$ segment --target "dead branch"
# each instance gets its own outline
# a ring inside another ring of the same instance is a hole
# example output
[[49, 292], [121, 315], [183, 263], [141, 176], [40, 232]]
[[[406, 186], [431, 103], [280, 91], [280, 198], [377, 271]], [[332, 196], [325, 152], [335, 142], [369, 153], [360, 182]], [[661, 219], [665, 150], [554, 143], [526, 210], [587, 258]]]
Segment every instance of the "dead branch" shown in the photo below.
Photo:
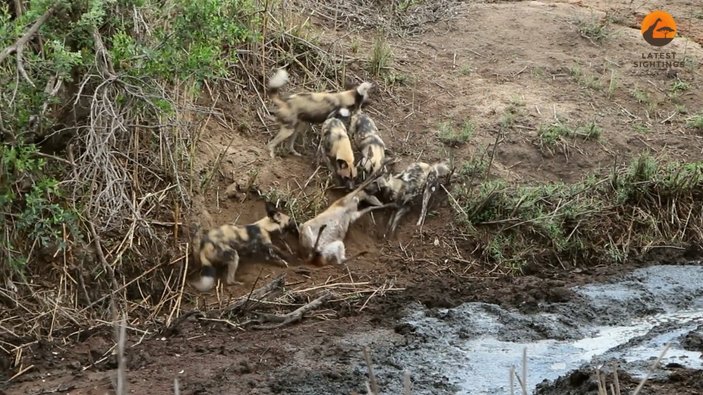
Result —
[[110, 57], [105, 47], [101, 36], [96, 26], [93, 29], [94, 44], [96, 52], [95, 56], [96, 58], [96, 64], [100, 71], [107, 75], [108, 79], [113, 79], [117, 78], [116, 74], [112, 65]]
[[33, 87], [34, 85], [27, 74], [22, 64], [22, 57], [21, 55], [25, 45], [38, 31], [42, 25], [46, 22], [58, 5], [54, 4], [48, 8], [43, 15], [38, 18], [35, 22], [14, 44], [4, 49], [0, 54], [0, 64], [10, 55], [14, 53], [16, 54], [18, 71]]
[[[89, 225], [90, 230], [98, 257], [110, 281], [114, 291], [116, 291], [119, 287], [115, 276], [113, 267], [108, 263], [103, 250], [100, 239], [94, 225], [90, 220]], [[110, 296], [114, 298], [114, 293]]]
[[410, 374], [411, 373], [407, 370], [404, 371], [403, 384], [403, 390], [402, 395], [411, 395], [412, 393], [412, 384]]
[[261, 325], [253, 326], [254, 329], [276, 329], [293, 323], [302, 320], [304, 314], [319, 307], [333, 297], [333, 293], [327, 292], [316, 299], [287, 314], [281, 316], [268, 314], [262, 315], [259, 321], [270, 322], [277, 322], [277, 324], [271, 325]]
[[244, 309], [245, 308], [251, 308], [261, 303], [261, 301], [271, 297], [281, 291], [285, 285], [285, 280], [286, 274], [284, 273], [275, 278], [267, 284], [253, 291], [245, 297], [242, 297], [238, 299], [233, 303], [225, 308], [223, 312], [231, 314]]
[[222, 309], [217, 309], [211, 310], [206, 313], [196, 310], [190, 311], [182, 315], [175, 320], [167, 327], [160, 332], [167, 335], [174, 333], [177, 327], [189, 318], [193, 316], [200, 320], [212, 321], [214, 319], [218, 319], [225, 315], [230, 315], [236, 312], [254, 307], [265, 300], [270, 299], [279, 294], [285, 285], [285, 279], [286, 275], [284, 272], [265, 285], [250, 292], [247, 296], [236, 299], [233, 303]]
[[20, 18], [23, 13], [24, 9], [23, 11], [22, 1], [20, 0], [14, 0], [14, 2], [15, 14], [16, 18]]
[[117, 372], [116, 395], [123, 395], [127, 394], [125, 385], [126, 381], [125, 375], [126, 373], [126, 363], [124, 354], [126, 339], [126, 317], [123, 315], [119, 324], [114, 322], [117, 341], [117, 357], [118, 367]]

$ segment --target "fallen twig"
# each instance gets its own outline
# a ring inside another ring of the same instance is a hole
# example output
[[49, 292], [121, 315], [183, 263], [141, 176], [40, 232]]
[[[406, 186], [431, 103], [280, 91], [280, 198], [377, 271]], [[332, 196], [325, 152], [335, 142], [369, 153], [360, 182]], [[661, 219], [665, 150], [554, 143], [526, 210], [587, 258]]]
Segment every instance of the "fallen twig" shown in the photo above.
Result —
[[126, 380], [125, 376], [126, 372], [126, 363], [124, 355], [124, 352], [126, 340], [126, 320], [124, 315], [123, 315], [119, 324], [115, 321], [115, 328], [117, 344], [117, 363], [118, 365], [117, 374], [116, 395], [124, 395], [127, 393], [126, 386]]
[[281, 316], [266, 314], [261, 316], [260, 321], [278, 322], [277, 324], [271, 325], [261, 325], [253, 326], [254, 329], [276, 329], [296, 322], [302, 319], [304, 314], [319, 307], [332, 298], [333, 294], [328, 291], [316, 299], [306, 304], [291, 312]]
[[286, 274], [284, 273], [275, 278], [267, 284], [250, 292], [246, 297], [242, 297], [218, 312], [213, 310], [212, 312], [218, 313], [221, 315], [224, 313], [231, 314], [239, 311], [245, 307], [250, 308], [258, 304], [265, 299], [272, 297], [272, 295], [282, 290], [285, 285]]

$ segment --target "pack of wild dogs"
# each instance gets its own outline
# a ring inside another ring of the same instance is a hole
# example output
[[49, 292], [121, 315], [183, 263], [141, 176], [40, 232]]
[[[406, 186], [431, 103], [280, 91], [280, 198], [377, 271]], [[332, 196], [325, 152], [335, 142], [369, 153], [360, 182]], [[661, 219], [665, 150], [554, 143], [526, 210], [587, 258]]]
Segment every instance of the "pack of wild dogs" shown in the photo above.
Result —
[[448, 181], [452, 171], [447, 162], [426, 163], [414, 162], [395, 174], [391, 170], [394, 161], [373, 119], [361, 109], [367, 102], [373, 83], [363, 82], [348, 90], [333, 92], [311, 92], [283, 95], [279, 92], [289, 79], [288, 71], [279, 68], [269, 80], [267, 92], [275, 107], [273, 113], [279, 129], [276, 135], [267, 145], [269, 155], [274, 159], [276, 149], [285, 144], [288, 154], [302, 156], [295, 149], [296, 139], [312, 124], [321, 124], [321, 133], [317, 153], [317, 163], [326, 165], [337, 185], [347, 191], [345, 195], [335, 201], [326, 209], [301, 225], [271, 202], [266, 202], [266, 216], [256, 222], [245, 225], [225, 224], [200, 234], [195, 243], [196, 259], [200, 264], [200, 276], [193, 284], [199, 291], [207, 291], [213, 288], [216, 282], [218, 268], [226, 270], [225, 285], [242, 284], [234, 279], [241, 256], [261, 255], [267, 260], [288, 267], [284, 254], [272, 241], [272, 233], [290, 233], [298, 237], [300, 255], [306, 263], [321, 266], [329, 263], [342, 264], [347, 261], [344, 240], [351, 225], [367, 213], [387, 208], [391, 210], [384, 237], [394, 234], [400, 220], [418, 203], [422, 208], [416, 227], [424, 222], [430, 198], [443, 181]]

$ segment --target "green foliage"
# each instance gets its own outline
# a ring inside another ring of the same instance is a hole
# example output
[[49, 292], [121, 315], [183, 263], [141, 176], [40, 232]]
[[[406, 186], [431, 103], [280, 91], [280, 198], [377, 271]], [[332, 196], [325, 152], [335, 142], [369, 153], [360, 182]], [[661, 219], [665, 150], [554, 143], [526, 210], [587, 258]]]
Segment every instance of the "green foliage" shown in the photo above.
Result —
[[470, 180], [478, 178], [486, 174], [490, 160], [490, 155], [487, 151], [486, 147], [482, 147], [468, 160], [463, 163], [459, 171], [460, 177]]
[[[141, 76], [146, 75], [167, 80], [192, 78], [199, 82], [211, 78], [224, 77], [228, 75], [228, 65], [237, 61], [236, 52], [229, 49], [245, 42], [257, 39], [256, 27], [258, 23], [258, 14], [253, 12], [253, 2], [245, 0], [207, 0], [201, 1], [179, 0], [159, 17], [163, 19], [150, 36], [132, 34], [130, 23], [121, 23], [112, 37], [108, 40], [110, 44], [110, 54], [117, 68], [133, 76]], [[159, 5], [145, 0], [145, 8], [155, 8]]]
[[[125, 125], [136, 124], [153, 125], [174, 114], [175, 108], [165, 89], [169, 84], [187, 81], [197, 88], [203, 81], [229, 76], [232, 64], [237, 62], [237, 47], [259, 39], [259, 17], [253, 0], [174, 0], [166, 2], [151, 0], [42, 0], [23, 3], [27, 7], [19, 18], [11, 19], [7, 2], [0, 5], [0, 47], [12, 46], [53, 4], [52, 11], [36, 35], [41, 40], [33, 40], [24, 47], [19, 60], [16, 53], [11, 54], [0, 65], [0, 80], [5, 83], [0, 93], [0, 138], [7, 143], [1, 147], [0, 190], [0, 216], [5, 234], [0, 242], [2, 259], [16, 269], [22, 268], [27, 257], [43, 248], [64, 248], [63, 226], [70, 232], [73, 238], [81, 236], [75, 231], [78, 214], [66, 207], [84, 207], [95, 204], [95, 200], [81, 201], [81, 189], [76, 197], [63, 195], [60, 169], [48, 175], [48, 167], [33, 144], [55, 134], [57, 128], [75, 127], [78, 142], [90, 127], [98, 130], [110, 126], [110, 118]], [[72, 108], [93, 107], [97, 104], [104, 106], [90, 122], [84, 114], [75, 125], [65, 125], [66, 119]], [[135, 131], [117, 127], [106, 144], [114, 144], [127, 139]], [[153, 140], [145, 139], [140, 143], [146, 147], [159, 143], [158, 129]], [[109, 147], [108, 152], [121, 151], [116, 147]], [[93, 179], [92, 189], [102, 181]], [[80, 104], [80, 99], [94, 102]], [[113, 118], [106, 116], [112, 112], [116, 113]], [[80, 89], [81, 97], [74, 96]]]
[[448, 122], [444, 122], [439, 125], [439, 138], [442, 143], [451, 146], [459, 146], [464, 144], [474, 135], [475, 127], [471, 121], [467, 120], [464, 121], [460, 130], [455, 130], [453, 126]]
[[391, 48], [385, 36], [379, 33], [374, 39], [373, 48], [369, 65], [371, 73], [376, 76], [380, 76], [387, 72], [393, 56]]
[[594, 43], [601, 43], [607, 39], [611, 35], [610, 22], [611, 22], [610, 18], [596, 18], [593, 14], [589, 19], [581, 18], [576, 21], [577, 30], [581, 36], [588, 39]]
[[643, 104], [649, 104], [651, 99], [649, 94], [647, 91], [637, 88], [636, 88], [632, 90], [632, 96], [636, 99], [638, 103]]
[[538, 131], [538, 141], [541, 149], [551, 151], [558, 145], [565, 142], [565, 138], [576, 137], [580, 137], [586, 140], [596, 140], [600, 138], [602, 130], [594, 121], [590, 122], [584, 125], [574, 126], [568, 124], [561, 119], [550, 124], [542, 125]]
[[[11, 146], [4, 144], [0, 146], [0, 214], [0, 224], [5, 233], [0, 240], [0, 247], [3, 251], [0, 261], [4, 261], [14, 271], [22, 273], [31, 250], [36, 247], [62, 250], [66, 248], [62, 232], [63, 225], [74, 231], [74, 236], [78, 236], [75, 225], [77, 218], [73, 211], [62, 206], [62, 192], [56, 179], [46, 174], [47, 168], [44, 159], [36, 157], [37, 149], [32, 145]], [[5, 272], [8, 266], [0, 265], [0, 271]]]
[[690, 88], [689, 84], [686, 82], [681, 80], [677, 80], [673, 82], [670, 89], [671, 95], [675, 96], [689, 90]]
[[687, 126], [691, 128], [695, 129], [699, 131], [703, 131], [703, 113], [699, 114], [697, 114], [693, 116], [686, 121]]

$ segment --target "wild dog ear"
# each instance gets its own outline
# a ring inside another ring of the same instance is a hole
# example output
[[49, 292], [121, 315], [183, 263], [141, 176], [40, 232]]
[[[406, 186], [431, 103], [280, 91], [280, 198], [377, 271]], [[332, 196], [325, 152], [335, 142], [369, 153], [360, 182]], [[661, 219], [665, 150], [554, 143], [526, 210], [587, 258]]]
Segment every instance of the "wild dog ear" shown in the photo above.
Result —
[[265, 203], [265, 207], [268, 218], [269, 217], [273, 219], [276, 214], [278, 213], [278, 209], [276, 207], [274, 203], [267, 201]]
[[345, 160], [341, 159], [337, 159], [336, 161], [338, 168], [342, 169], [346, 169], [348, 166], [347, 162]]

